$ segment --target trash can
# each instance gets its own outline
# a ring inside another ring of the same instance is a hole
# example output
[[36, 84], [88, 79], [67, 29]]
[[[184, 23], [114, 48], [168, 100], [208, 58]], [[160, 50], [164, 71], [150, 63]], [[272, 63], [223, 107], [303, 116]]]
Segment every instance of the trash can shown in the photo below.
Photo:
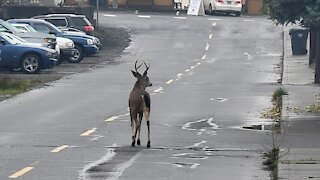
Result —
[[289, 32], [289, 34], [291, 38], [291, 43], [292, 51], [293, 55], [304, 55], [308, 53], [306, 46], [307, 48], [308, 31], [305, 29], [291, 29]]

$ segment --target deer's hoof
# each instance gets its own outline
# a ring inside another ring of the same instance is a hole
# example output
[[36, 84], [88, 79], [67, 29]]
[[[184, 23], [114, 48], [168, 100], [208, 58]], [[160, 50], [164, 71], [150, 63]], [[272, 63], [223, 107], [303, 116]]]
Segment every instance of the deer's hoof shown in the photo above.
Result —
[[140, 145], [140, 139], [137, 140], [137, 145]]
[[132, 142], [131, 146], [134, 147], [135, 146], [135, 142]]
[[150, 141], [148, 141], [147, 146], [147, 148], [150, 148]]

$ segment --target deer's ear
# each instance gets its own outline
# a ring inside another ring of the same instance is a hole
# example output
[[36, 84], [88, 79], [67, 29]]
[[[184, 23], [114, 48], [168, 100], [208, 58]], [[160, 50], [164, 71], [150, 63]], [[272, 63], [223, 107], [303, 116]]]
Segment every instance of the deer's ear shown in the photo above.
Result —
[[141, 75], [137, 72], [131, 70], [132, 73], [134, 77], [139, 78], [137, 77], [141, 77]]

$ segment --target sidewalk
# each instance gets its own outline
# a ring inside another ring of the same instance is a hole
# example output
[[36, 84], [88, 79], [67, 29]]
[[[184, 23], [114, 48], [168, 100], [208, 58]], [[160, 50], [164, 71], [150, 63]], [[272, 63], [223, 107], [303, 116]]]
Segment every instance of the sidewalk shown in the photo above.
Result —
[[284, 27], [284, 64], [282, 86], [287, 89], [289, 94], [283, 98], [281, 125], [282, 130], [281, 135], [277, 138], [277, 142], [280, 147], [279, 160], [279, 179], [288, 179], [292, 180], [301, 179], [315, 179], [320, 180], [320, 114], [310, 113], [305, 110], [307, 106], [316, 103], [316, 95], [320, 93], [320, 86], [314, 84], [314, 70], [309, 67], [308, 55], [294, 56], [292, 55], [291, 46], [291, 40], [289, 34], [289, 30], [295, 26]]

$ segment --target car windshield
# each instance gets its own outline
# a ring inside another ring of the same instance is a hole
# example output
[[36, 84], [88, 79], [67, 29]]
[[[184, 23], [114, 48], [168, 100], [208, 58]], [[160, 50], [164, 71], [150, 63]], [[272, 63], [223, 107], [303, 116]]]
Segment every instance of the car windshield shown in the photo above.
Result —
[[72, 17], [72, 20], [75, 25], [79, 26], [83, 26], [92, 25], [88, 19], [84, 17]]
[[1, 33], [1, 37], [3, 38], [11, 44], [21, 44], [26, 43], [28, 42], [24, 40], [19, 37], [16, 36], [12, 34], [6, 33]]
[[51, 28], [60, 33], [64, 32], [56, 26], [51, 23], [47, 23], [49, 24]]
[[21, 31], [9, 23], [5, 21], [3, 21], [2, 20], [1, 25], [0, 31], [3, 32], [9, 32], [7, 31], [15, 33], [21, 32]]
[[14, 26], [18, 29], [28, 32], [37, 32], [33, 27], [28, 24], [21, 25], [17, 24], [16, 26], [14, 23]]

